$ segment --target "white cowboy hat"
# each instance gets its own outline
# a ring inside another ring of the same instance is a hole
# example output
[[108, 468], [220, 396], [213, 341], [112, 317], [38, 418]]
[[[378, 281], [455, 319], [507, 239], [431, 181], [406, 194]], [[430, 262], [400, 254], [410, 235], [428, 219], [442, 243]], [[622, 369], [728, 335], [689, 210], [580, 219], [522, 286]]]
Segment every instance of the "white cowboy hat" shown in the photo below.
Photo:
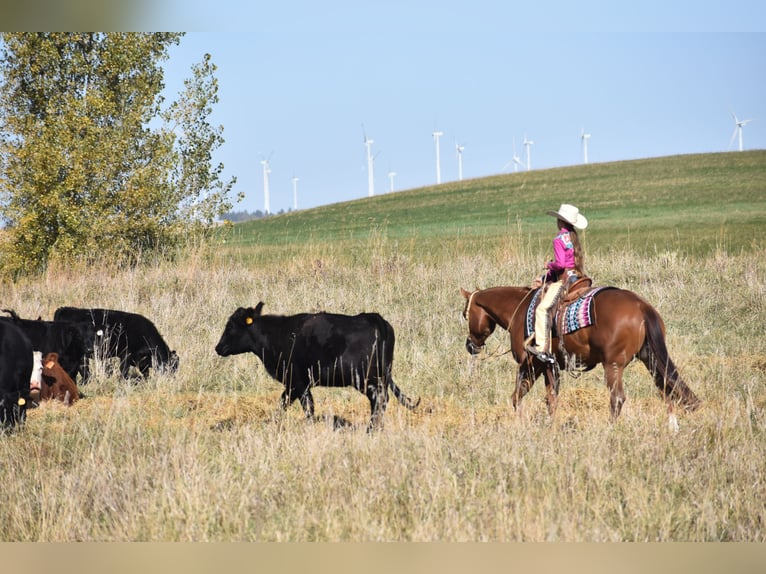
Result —
[[558, 211], [548, 211], [547, 214], [554, 216], [567, 222], [579, 229], [584, 229], [587, 227], [588, 223], [587, 219], [580, 213], [577, 207], [567, 204], [561, 204], [561, 205]]

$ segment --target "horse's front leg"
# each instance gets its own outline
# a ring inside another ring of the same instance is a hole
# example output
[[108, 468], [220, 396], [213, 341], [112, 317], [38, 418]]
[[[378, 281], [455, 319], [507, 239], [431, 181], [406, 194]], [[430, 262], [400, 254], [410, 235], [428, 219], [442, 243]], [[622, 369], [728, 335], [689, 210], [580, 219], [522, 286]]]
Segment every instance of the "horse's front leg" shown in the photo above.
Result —
[[540, 375], [532, 368], [530, 359], [520, 362], [517, 372], [515, 388], [512, 398], [513, 408], [521, 414], [521, 402], [523, 398], [530, 390], [534, 384], [536, 379]]
[[546, 402], [548, 409], [549, 415], [553, 416], [557, 407], [560, 382], [560, 373], [557, 365], [545, 367], [544, 373], [546, 389]]

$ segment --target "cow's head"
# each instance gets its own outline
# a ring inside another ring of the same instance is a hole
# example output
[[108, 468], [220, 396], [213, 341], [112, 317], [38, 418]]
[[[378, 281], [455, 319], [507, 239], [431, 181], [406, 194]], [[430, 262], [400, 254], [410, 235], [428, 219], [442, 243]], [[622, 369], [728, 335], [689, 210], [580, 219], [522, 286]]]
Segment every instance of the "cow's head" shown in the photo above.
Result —
[[215, 349], [219, 356], [226, 356], [250, 352], [257, 352], [254, 335], [257, 330], [258, 318], [260, 318], [262, 309], [264, 305], [262, 301], [254, 308], [238, 308], [229, 318], [223, 333]]
[[42, 358], [42, 352], [34, 351], [33, 354], [33, 368], [30, 383], [30, 399], [33, 401], [39, 401], [42, 381], [42, 373], [43, 369]]
[[48, 386], [53, 385], [65, 377], [65, 372], [59, 363], [59, 354], [51, 352], [53, 353], [47, 353], [42, 359], [42, 379]]
[[166, 368], [169, 373], [176, 373], [178, 369], [180, 362], [179, 356], [175, 350], [171, 350], [169, 354], [168, 362]]

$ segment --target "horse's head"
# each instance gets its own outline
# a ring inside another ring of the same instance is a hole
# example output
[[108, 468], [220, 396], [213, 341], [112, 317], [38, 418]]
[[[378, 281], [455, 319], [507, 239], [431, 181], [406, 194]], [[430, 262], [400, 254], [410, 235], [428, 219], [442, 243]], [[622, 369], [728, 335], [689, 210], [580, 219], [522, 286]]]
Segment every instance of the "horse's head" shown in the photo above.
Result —
[[468, 324], [468, 335], [465, 345], [468, 352], [473, 355], [478, 354], [484, 346], [488, 337], [493, 333], [496, 323], [492, 317], [478, 304], [474, 301], [475, 297], [479, 290], [471, 292], [461, 288], [461, 293], [466, 300], [463, 315]]

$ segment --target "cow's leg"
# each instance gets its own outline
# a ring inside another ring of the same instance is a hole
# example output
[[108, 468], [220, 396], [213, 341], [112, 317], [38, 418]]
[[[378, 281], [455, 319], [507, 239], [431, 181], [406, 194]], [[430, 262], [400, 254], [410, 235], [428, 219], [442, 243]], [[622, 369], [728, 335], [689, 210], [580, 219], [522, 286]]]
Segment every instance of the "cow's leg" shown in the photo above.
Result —
[[370, 402], [371, 408], [371, 416], [367, 431], [368, 433], [383, 428], [383, 416], [387, 407], [388, 397], [387, 386], [383, 377], [376, 377], [368, 381], [365, 393]]
[[307, 388], [300, 396], [299, 398], [301, 405], [308, 420], [313, 420], [314, 416], [314, 400], [311, 391]]
[[623, 377], [624, 365], [614, 362], [604, 363], [605, 382], [610, 392], [611, 419], [616, 420], [626, 399], [623, 384]]
[[290, 394], [288, 389], [285, 389], [281, 395], [280, 400], [280, 406], [283, 410], [287, 410], [287, 409], [292, 403], [294, 399], [290, 398]]
[[141, 375], [145, 380], [149, 375], [149, 370], [152, 366], [152, 353], [135, 353], [128, 362], [133, 364]]
[[283, 410], [286, 410], [295, 400], [299, 400], [307, 419], [313, 419], [314, 413], [314, 402], [313, 397], [308, 386], [299, 385], [297, 386], [287, 387], [283, 392], [280, 398], [280, 405]]
[[[83, 358], [78, 370], [81, 378], [81, 384], [87, 384], [90, 377], [90, 373], [89, 356], [85, 355]], [[76, 378], [73, 378], [73, 381], [76, 381]]]
[[120, 363], [119, 367], [120, 373], [123, 379], [128, 380], [129, 378], [130, 367], [130, 363], [126, 356], [120, 356]]

